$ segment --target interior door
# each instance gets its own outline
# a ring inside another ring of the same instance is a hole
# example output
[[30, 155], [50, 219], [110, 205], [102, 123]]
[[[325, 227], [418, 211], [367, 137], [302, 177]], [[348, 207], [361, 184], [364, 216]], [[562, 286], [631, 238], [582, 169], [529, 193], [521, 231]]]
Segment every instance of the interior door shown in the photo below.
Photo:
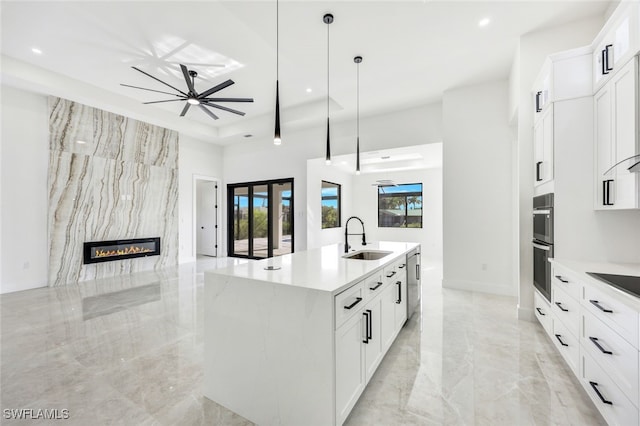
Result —
[[215, 257], [217, 254], [217, 183], [212, 181], [207, 181], [197, 180], [196, 185], [196, 254]]

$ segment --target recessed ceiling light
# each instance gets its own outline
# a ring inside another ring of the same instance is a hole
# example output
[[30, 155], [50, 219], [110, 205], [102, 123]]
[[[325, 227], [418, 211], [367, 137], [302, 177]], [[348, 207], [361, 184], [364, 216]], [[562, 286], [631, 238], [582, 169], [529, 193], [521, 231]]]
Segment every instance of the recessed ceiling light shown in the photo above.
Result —
[[490, 18], [483, 18], [478, 22], [478, 26], [481, 27], [485, 27], [491, 22]]
[[42, 50], [39, 49], [34, 47], [34, 48], [31, 49], [31, 50], [34, 54], [38, 54], [39, 55], [43, 53]]
[[82, 140], [77, 140], [76, 143], [81, 144], [86, 144], [86, 141]]
[[390, 156], [382, 156], [381, 159], [385, 160], [390, 158]]
[[312, 91], [312, 89], [311, 88], [307, 88], [306, 91], [307, 93], [311, 93]]

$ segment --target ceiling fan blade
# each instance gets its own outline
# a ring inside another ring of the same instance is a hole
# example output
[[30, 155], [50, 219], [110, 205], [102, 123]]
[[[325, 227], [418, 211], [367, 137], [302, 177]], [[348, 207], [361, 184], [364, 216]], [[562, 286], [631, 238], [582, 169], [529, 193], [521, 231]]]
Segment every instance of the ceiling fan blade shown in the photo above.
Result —
[[200, 99], [207, 97], [207, 96], [223, 89], [229, 86], [234, 84], [234, 81], [230, 79], [226, 81], [215, 86], [200, 94], [198, 97]]
[[186, 66], [180, 63], [180, 67], [190, 92], [196, 95], [197, 97], [197, 92], [196, 92], [190, 77], [189, 74], [188, 70]]
[[160, 91], [152, 89], [145, 88], [131, 85], [123, 84], [119, 84], [122, 86], [133, 88], [150, 91], [160, 93], [166, 94], [174, 96], [180, 96], [180, 95], [168, 92]]
[[[182, 64], [186, 65], [204, 67], [212, 67], [223, 68], [227, 66], [224, 64], [214, 64], [200, 63], [196, 63], [182, 62]], [[167, 63], [176, 64], [180, 64], [177, 62], [169, 62]]]
[[177, 91], [185, 96], [189, 96], [187, 94], [173, 86], [163, 81], [144, 71], [136, 67], [132, 66], [132, 68], [146, 75], [163, 84]]
[[255, 100], [252, 98], [203, 98], [205, 99], [200, 99], [200, 101], [221, 102], [252, 102]]
[[219, 119], [218, 118], [218, 116], [217, 116], [209, 110], [202, 104], [199, 105], [202, 110], [215, 120]]
[[233, 113], [239, 115], [243, 116], [246, 114], [245, 113], [240, 111], [229, 108], [219, 105], [208, 103], [204, 103], [204, 105], [206, 105], [210, 107], [216, 108]]
[[187, 102], [180, 115], [181, 117], [185, 115], [189, 109], [191, 105], [191, 104]]
[[178, 101], [182, 101], [186, 100], [183, 98], [178, 99], [162, 100], [159, 101], [143, 102], [143, 104], [151, 104], [160, 103], [169, 102]]

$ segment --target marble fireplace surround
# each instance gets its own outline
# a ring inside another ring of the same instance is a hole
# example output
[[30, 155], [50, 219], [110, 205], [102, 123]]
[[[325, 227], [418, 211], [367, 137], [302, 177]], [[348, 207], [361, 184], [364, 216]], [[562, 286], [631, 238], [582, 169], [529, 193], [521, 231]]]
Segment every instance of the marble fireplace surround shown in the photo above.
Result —
[[[48, 244], [49, 270], [48, 286], [59, 286], [83, 281], [178, 265], [178, 136], [177, 132], [67, 100], [49, 96]], [[161, 240], [160, 255], [89, 264], [83, 264], [83, 242], [146, 238], [157, 235]]]

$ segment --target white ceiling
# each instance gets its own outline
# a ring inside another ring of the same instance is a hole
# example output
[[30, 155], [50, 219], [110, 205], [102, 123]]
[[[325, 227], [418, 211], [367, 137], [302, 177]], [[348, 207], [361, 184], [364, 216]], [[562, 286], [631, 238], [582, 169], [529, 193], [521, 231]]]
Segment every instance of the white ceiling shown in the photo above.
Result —
[[[195, 86], [200, 92], [229, 78], [237, 83], [218, 93], [219, 97], [254, 97], [255, 103], [224, 104], [246, 112], [245, 118], [217, 110], [220, 120], [214, 121], [193, 107], [184, 118], [178, 117], [183, 105], [179, 102], [143, 106], [140, 110], [161, 117], [166, 126], [184, 131], [185, 124], [201, 128], [211, 126], [213, 141], [220, 144], [239, 143], [247, 133], [262, 137], [272, 132], [276, 74], [275, 1], [238, 1], [154, 1], [133, 2], [1, 1], [2, 55], [99, 87], [109, 93], [109, 102], [124, 115], [134, 103], [171, 98], [164, 95], [123, 87], [122, 83], [162, 90], [167, 88], [129, 67], [136, 66], [181, 89], [186, 86], [175, 64], [186, 62], [204, 64], [189, 66], [203, 76]], [[330, 76], [333, 120], [354, 119], [356, 103], [356, 67], [352, 58], [358, 54], [364, 57], [360, 70], [360, 93], [361, 117], [438, 101], [447, 88], [508, 77], [519, 35], [539, 29], [592, 16], [603, 16], [610, 2], [586, 1], [345, 1], [323, 2], [282, 0], [280, 4], [280, 89], [283, 126], [295, 127], [318, 123], [326, 114], [327, 68], [327, 26], [321, 20], [326, 11], [333, 13], [336, 21], [330, 26], [331, 38]], [[488, 26], [479, 29], [478, 21], [486, 16], [492, 20]], [[34, 46], [43, 51], [40, 56], [31, 52]]]

